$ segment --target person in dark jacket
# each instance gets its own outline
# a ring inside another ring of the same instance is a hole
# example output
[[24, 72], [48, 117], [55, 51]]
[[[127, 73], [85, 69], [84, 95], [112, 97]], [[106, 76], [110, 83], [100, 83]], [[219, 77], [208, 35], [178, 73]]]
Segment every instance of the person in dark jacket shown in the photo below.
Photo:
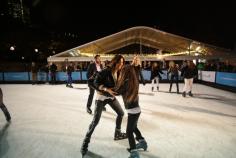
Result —
[[5, 105], [4, 106], [3, 99], [3, 95], [1, 87], [0, 90], [0, 108], [3, 112], [7, 121], [10, 122], [11, 121], [11, 117], [9, 112]]
[[154, 62], [152, 65], [151, 70], [151, 75], [152, 87], [152, 91], [154, 91], [154, 85], [156, 82], [156, 87], [159, 92], [159, 80], [163, 79], [162, 78], [160, 74], [164, 74], [163, 73], [159, 67], [158, 63]]
[[127, 138], [126, 134], [121, 132], [121, 125], [124, 114], [124, 112], [115, 96], [116, 93], [111, 89], [115, 87], [119, 73], [125, 62], [124, 57], [120, 55], [116, 55], [111, 61], [109, 65], [104, 69], [102, 71], [98, 72], [95, 78], [93, 83], [93, 87], [97, 90], [97, 95], [95, 104], [95, 108], [94, 117], [91, 123], [84, 139], [83, 142], [81, 149], [82, 156], [83, 156], [87, 153], [88, 149], [88, 145], [90, 141], [92, 134], [100, 120], [103, 109], [103, 107], [107, 104], [109, 104], [113, 110], [117, 113], [115, 132], [114, 136], [114, 140], [118, 140], [125, 139]]
[[169, 68], [167, 72], [169, 75], [170, 73], [170, 83], [169, 92], [171, 92], [173, 82], [177, 83], [176, 84], [177, 92], [179, 95], [179, 83], [178, 85], [179, 79], [179, 68], [177, 64], [175, 64], [172, 60], [169, 64]]
[[[139, 78], [138, 80], [139, 75], [137, 75], [139, 70], [133, 65], [126, 65], [121, 71], [115, 91], [120, 94], [121, 94], [124, 102], [124, 104], [128, 114], [128, 119], [127, 124], [126, 135], [127, 133], [130, 148], [127, 150], [131, 153], [129, 158], [139, 158], [139, 154], [136, 150], [141, 148], [147, 151], [147, 143], [141, 133], [137, 126], [139, 117], [141, 113], [141, 109], [139, 105], [139, 99], [138, 95], [139, 87]], [[135, 133], [138, 143], [136, 145], [133, 133]]]
[[49, 70], [50, 69], [51, 78], [51, 82], [52, 84], [56, 84], [56, 77], [57, 67], [55, 63], [51, 63]]
[[[100, 57], [100, 55], [96, 55], [94, 58], [95, 61], [91, 63], [88, 67], [87, 74], [87, 79], [89, 79], [96, 73], [101, 71], [103, 67], [102, 68]], [[88, 83], [89, 90], [89, 94], [87, 102], [87, 112], [90, 114], [92, 114], [91, 105], [92, 105], [93, 97], [95, 92], [94, 88], [92, 88]], [[105, 110], [105, 106], [104, 109], [102, 110]]]
[[197, 69], [195, 65], [192, 61], [187, 61], [187, 65], [184, 67], [183, 68], [181, 72], [181, 76], [183, 76], [184, 80], [184, 84], [185, 82], [182, 95], [184, 97], [186, 97], [186, 92], [188, 91], [189, 96], [193, 97], [191, 96], [193, 96], [192, 91], [193, 80], [195, 76], [196, 78], [197, 74]]
[[32, 79], [32, 85], [36, 84], [37, 82], [37, 78], [38, 68], [35, 62], [32, 62], [31, 69], [31, 73], [32, 77], [31, 75]]
[[72, 73], [74, 70], [73, 64], [71, 61], [70, 64], [67, 66], [66, 67], [67, 74], [68, 78], [66, 86], [67, 87], [73, 88], [72, 83]]

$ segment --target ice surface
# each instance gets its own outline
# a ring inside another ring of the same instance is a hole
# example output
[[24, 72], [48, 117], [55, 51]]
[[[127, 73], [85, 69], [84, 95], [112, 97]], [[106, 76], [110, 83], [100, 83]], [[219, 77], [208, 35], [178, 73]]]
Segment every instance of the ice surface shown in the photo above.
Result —
[[[183, 98], [181, 94], [176, 94], [175, 84], [173, 87], [173, 93], [168, 93], [169, 84], [160, 84], [160, 91], [151, 92], [151, 84], [144, 86], [140, 85], [140, 104], [142, 111], [138, 124], [140, 130], [148, 143], [148, 152], [140, 151], [141, 158], [236, 158], [236, 94], [206, 86], [198, 84], [194, 84], [193, 89], [194, 98], [189, 97]], [[86, 104], [89, 91], [86, 84], [74, 84], [74, 88], [68, 88], [64, 85], [41, 85], [19, 84], [5, 84], [1, 85], [4, 95], [4, 102], [12, 116], [12, 123], [8, 125], [1, 110], [0, 113], [0, 158], [81, 158], [80, 150], [81, 144], [90, 123], [93, 117], [86, 112]], [[116, 115], [111, 108], [107, 105], [107, 111], [103, 113], [99, 124], [95, 130], [89, 145], [89, 154], [84, 157], [103, 158], [126, 158], [130, 155], [126, 150], [128, 147], [128, 140], [114, 141], [113, 139]], [[127, 114], [126, 113], [122, 123], [122, 131], [126, 129]], [[122, 99], [118, 98], [124, 108]], [[181, 90], [184, 84], [180, 84]], [[94, 109], [94, 102], [91, 108]]]

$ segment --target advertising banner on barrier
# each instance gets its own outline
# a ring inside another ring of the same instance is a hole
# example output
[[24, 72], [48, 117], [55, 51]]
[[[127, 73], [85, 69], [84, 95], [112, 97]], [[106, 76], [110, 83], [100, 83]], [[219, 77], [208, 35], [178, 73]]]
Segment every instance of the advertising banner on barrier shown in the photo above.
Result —
[[82, 80], [87, 80], [87, 71], [82, 71], [82, 78], [81, 76]]
[[216, 83], [229, 86], [236, 87], [236, 73], [231, 73], [221, 72], [217, 72], [216, 77]]
[[142, 70], [142, 73], [144, 80], [148, 80], [149, 81], [151, 77], [151, 71], [146, 70]]
[[198, 71], [198, 79], [203, 81], [210, 82], [215, 82], [215, 78], [216, 72], [214, 71]]
[[28, 72], [6, 72], [5, 71], [4, 76], [5, 81], [28, 81], [29, 79]]
[[59, 81], [67, 81], [67, 77], [68, 79], [66, 72], [57, 72], [56, 76], [56, 80]]
[[0, 81], [3, 81], [3, 74], [4, 73], [0, 72]]

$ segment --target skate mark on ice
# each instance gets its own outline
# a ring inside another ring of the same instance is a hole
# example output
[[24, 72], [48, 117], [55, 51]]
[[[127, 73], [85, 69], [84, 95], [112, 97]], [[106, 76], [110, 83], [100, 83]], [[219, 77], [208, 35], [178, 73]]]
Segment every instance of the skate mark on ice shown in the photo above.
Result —
[[10, 123], [6, 123], [0, 131], [0, 157], [4, 157], [4, 156], [7, 152], [9, 148], [8, 141], [7, 142], [6, 138], [8, 134], [8, 131], [7, 131], [9, 127]]
[[214, 100], [212, 101], [216, 100], [215, 101], [223, 103], [228, 105], [235, 106], [236, 106], [236, 99], [228, 98], [224, 96], [215, 95], [211, 94], [204, 94], [196, 93], [195, 95], [194, 93], [194, 98], [205, 99]]
[[144, 95], [154, 96], [156, 94], [153, 93], [141, 92], [138, 93]]
[[86, 152], [88, 153], [82, 158], [105, 158], [103, 157], [102, 156], [97, 154], [90, 151]]
[[181, 111], [188, 112], [186, 111], [197, 112], [209, 114], [221, 116], [226, 117], [232, 117], [236, 118], [236, 115], [232, 115], [223, 113], [210, 110], [200, 108], [194, 107], [190, 107], [178, 105], [171, 104], [161, 103], [162, 104], [158, 104], [158, 106], [162, 106], [171, 108], [176, 110]]
[[139, 152], [141, 157], [150, 158], [160, 158], [160, 157], [152, 154], [147, 151], [142, 151], [140, 150]]
[[85, 90], [89, 88], [84, 88], [74, 87], [73, 89]]

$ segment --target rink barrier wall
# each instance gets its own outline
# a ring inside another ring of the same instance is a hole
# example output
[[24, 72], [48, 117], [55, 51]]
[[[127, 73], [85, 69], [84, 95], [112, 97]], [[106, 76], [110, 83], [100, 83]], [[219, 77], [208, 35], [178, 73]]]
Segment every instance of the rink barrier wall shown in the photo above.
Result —
[[232, 73], [218, 72], [216, 78], [216, 83], [219, 84], [230, 86], [232, 87], [236, 87], [236, 73]]
[[[222, 85], [233, 87], [236, 87], [236, 73], [219, 72], [209, 71], [198, 71], [198, 79], [199, 81], [203, 81], [207, 83], [210, 83]], [[31, 75], [32, 76], [31, 72], [1, 72], [0, 75], [0, 81], [1, 83], [8, 82], [30, 82], [31, 84], [32, 79]], [[73, 72], [72, 75], [73, 82], [79, 82], [83, 81], [86, 82], [87, 80], [87, 71], [79, 71], [77, 72]], [[38, 71], [37, 76], [38, 81], [43, 82], [47, 82], [47, 78], [49, 81], [51, 80], [50, 73], [48, 73], [48, 79], [47, 77], [47, 73], [43, 72], [39, 72]], [[67, 73], [65, 72], [57, 72], [56, 76], [56, 80], [60, 82], [64, 82], [67, 81]], [[143, 70], [142, 72], [144, 79], [148, 82], [150, 82], [151, 72], [147, 70]], [[159, 82], [169, 82], [169, 80], [170, 76], [167, 75], [167, 71], [163, 69], [163, 74], [161, 74], [162, 80]], [[180, 82], [183, 82], [183, 78], [179, 77]]]
[[216, 72], [214, 71], [200, 71], [199, 69], [198, 74], [198, 80], [202, 80], [203, 81], [215, 83], [216, 79]]

